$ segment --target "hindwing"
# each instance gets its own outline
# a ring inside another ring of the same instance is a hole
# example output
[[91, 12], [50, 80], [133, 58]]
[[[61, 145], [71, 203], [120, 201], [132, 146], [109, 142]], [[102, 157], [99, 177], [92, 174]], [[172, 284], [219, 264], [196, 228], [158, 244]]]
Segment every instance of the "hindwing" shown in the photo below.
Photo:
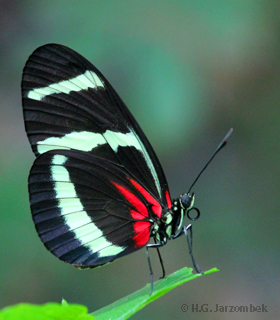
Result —
[[153, 221], [162, 214], [162, 207], [139, 182], [130, 176], [127, 170], [109, 161], [91, 154], [72, 150], [56, 150], [45, 153], [37, 158], [31, 170], [29, 178], [29, 191], [33, 218], [38, 234], [45, 245], [51, 252], [62, 260], [80, 267], [94, 267], [109, 262], [143, 247], [149, 241], [151, 228]]

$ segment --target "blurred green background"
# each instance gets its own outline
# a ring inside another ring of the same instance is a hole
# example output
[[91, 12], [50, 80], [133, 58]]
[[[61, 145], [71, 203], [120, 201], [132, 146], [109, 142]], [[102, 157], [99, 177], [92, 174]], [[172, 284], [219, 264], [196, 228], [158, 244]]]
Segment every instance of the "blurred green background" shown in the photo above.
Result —
[[[135, 315], [133, 319], [210, 319], [258, 319], [277, 319], [279, 312], [279, 233], [280, 217], [279, 213], [280, 99], [280, 45], [280, 2], [271, 0], [210, 1], [13, 1], [1, 0], [0, 5], [0, 134], [0, 189], [0, 308], [19, 302], [41, 303], [65, 299], [69, 302], [86, 304], [92, 312], [144, 286], [150, 280], [145, 249], [101, 268], [81, 271], [56, 259], [44, 247], [37, 236], [31, 218], [28, 200], [27, 179], [34, 157], [25, 134], [22, 116], [20, 90], [21, 72], [28, 57], [38, 46], [48, 43], [64, 44], [79, 52], [100, 69], [124, 100], [142, 127], [157, 153], [167, 176], [172, 198], [186, 191], [230, 127], [235, 128], [228, 145], [218, 156], [195, 186], [196, 206], [201, 210], [201, 217], [194, 225], [194, 254], [203, 270], [218, 267], [220, 272], [192, 281], [173, 291]], [[192, 263], [183, 237], [169, 243], [161, 251], [168, 274]], [[216, 304], [237, 306], [266, 304], [268, 313], [191, 313], [192, 304], [205, 304], [214, 309]], [[156, 253], [150, 252], [156, 279], [161, 273]], [[183, 304], [189, 305], [189, 311], [185, 313], [180, 309]]]

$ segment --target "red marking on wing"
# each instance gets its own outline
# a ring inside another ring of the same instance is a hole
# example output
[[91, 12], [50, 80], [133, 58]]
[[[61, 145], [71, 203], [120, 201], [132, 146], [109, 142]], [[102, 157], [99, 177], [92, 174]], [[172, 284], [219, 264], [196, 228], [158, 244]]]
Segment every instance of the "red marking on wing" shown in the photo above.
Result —
[[151, 223], [146, 221], [138, 221], [134, 223], [134, 230], [136, 234], [133, 238], [134, 242], [135, 240], [135, 245], [136, 247], [140, 247], [145, 245], [148, 243], [150, 236], [150, 227]]
[[[131, 209], [130, 212], [132, 218], [136, 220], [143, 220], [148, 217], [148, 210], [144, 203], [140, 200], [130, 191], [124, 187], [112, 181], [111, 182], [121, 193], [130, 203], [132, 205], [137, 209], [135, 210]], [[135, 235], [133, 239], [135, 243], [135, 247], [141, 247], [147, 244], [149, 240], [150, 236], [150, 230], [151, 222], [147, 221], [137, 221], [133, 223], [133, 227]], [[149, 197], [153, 200], [152, 204], [154, 209], [155, 203], [159, 206], [159, 205], [141, 186], [132, 180], [131, 179], [132, 184], [139, 190], [144, 197], [148, 200], [145, 196], [149, 195]], [[154, 213], [156, 211], [153, 209]]]
[[138, 212], [139, 211], [131, 210], [130, 213], [133, 219], [138, 220], [142, 220], [146, 217], [142, 216], [144, 215]]
[[169, 193], [170, 192], [166, 191], [166, 195], [167, 205], [169, 209], [170, 209], [172, 205]]
[[134, 186], [145, 198], [149, 203], [153, 205], [152, 208], [153, 212], [160, 218], [162, 213], [162, 209], [160, 204], [141, 186], [138, 183], [131, 179], [129, 179], [130, 181]]
[[138, 219], [143, 220], [144, 218], [149, 216], [148, 214], [148, 210], [146, 206], [131, 192], [129, 190], [114, 182], [111, 182], [122, 194], [137, 210], [138, 211], [132, 210], [130, 212], [131, 214], [134, 219]]

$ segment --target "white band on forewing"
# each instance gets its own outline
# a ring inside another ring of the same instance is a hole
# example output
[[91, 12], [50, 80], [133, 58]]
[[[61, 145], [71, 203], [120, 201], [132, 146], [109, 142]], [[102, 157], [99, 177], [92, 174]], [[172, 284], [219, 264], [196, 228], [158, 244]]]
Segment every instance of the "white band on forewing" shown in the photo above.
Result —
[[57, 94], [62, 93], [68, 94], [72, 91], [76, 91], [76, 92], [90, 88], [104, 87], [104, 86], [99, 77], [92, 71], [88, 71], [74, 78], [68, 80], [64, 80], [60, 82], [51, 84], [49, 86], [38, 88], [32, 89], [34, 90], [29, 91], [27, 97], [31, 99], [40, 101], [46, 96], [51, 95], [57, 93]]

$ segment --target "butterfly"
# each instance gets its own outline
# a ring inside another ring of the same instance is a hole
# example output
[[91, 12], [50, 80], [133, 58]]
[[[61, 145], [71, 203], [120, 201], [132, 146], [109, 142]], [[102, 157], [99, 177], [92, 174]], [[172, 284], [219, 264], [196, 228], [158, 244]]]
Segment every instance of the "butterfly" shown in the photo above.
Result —
[[[32, 216], [38, 235], [47, 249], [58, 258], [79, 268], [92, 268], [106, 264], [145, 247], [147, 253], [151, 277], [151, 293], [153, 289], [153, 274], [148, 252], [148, 248], [157, 248], [164, 276], [165, 272], [160, 254], [158, 249], [170, 240], [192, 231], [191, 225], [183, 226], [185, 214], [192, 220], [198, 219], [200, 212], [194, 205], [195, 196], [190, 190], [172, 201], [165, 175], [158, 159], [151, 145], [137, 122], [122, 100], [104, 76], [88, 61], [78, 53], [67, 47], [57, 44], [47, 44], [36, 49], [29, 58], [24, 68], [21, 87], [25, 129], [36, 158], [30, 172], [28, 183]], [[225, 145], [230, 131], [218, 148], [215, 154]], [[201, 271], [190, 253], [197, 273]], [[196, 216], [192, 218], [189, 214], [191, 209], [196, 210]], [[154, 239], [154, 243], [149, 243], [150, 239]]]

